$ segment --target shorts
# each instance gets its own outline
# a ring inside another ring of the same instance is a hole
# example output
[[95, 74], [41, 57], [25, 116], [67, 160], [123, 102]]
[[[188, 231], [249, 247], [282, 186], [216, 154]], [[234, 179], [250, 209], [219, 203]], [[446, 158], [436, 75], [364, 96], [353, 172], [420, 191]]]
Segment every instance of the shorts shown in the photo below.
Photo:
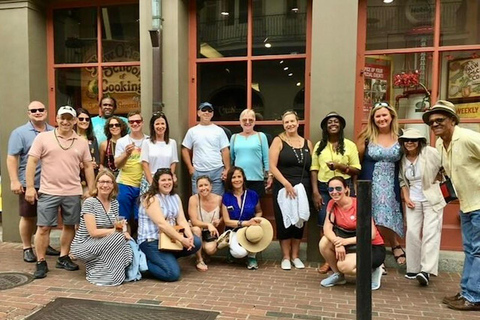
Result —
[[81, 199], [81, 195], [68, 196], [64, 196], [43, 194], [39, 194], [37, 205], [37, 226], [47, 226], [52, 227], [58, 225], [58, 215], [60, 207], [61, 209], [61, 214], [64, 226], [65, 225], [73, 226], [80, 223]]
[[384, 245], [372, 245], [372, 267], [373, 269], [377, 268], [383, 264], [386, 256], [386, 250]]
[[[37, 217], [37, 201], [36, 199], [33, 205], [26, 201], [25, 198], [25, 193], [20, 193], [19, 196], [19, 213], [20, 217], [29, 218], [33, 218]], [[36, 189], [36, 190], [38, 194], [38, 189]]]

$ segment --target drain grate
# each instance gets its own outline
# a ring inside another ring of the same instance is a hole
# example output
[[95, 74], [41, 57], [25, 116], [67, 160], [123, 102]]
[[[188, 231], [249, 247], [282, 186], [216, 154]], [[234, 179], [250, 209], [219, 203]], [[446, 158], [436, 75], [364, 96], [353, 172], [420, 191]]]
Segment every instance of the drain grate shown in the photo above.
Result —
[[73, 320], [99, 319], [106, 320], [156, 320], [160, 319], [177, 320], [213, 320], [218, 316], [218, 312], [203, 311], [190, 309], [165, 307], [137, 304], [127, 304], [68, 298], [58, 298], [37, 312], [26, 318], [28, 320], [62, 320], [66, 319]]
[[0, 290], [4, 290], [20, 286], [28, 283], [32, 281], [33, 277], [29, 274], [12, 272], [7, 272], [9, 273], [0, 273]]

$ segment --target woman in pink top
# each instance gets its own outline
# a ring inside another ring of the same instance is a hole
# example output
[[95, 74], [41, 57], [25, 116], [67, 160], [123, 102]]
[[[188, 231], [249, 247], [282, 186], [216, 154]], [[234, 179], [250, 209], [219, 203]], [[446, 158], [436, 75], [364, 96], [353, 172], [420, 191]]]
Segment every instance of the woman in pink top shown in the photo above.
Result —
[[[320, 252], [330, 266], [334, 273], [320, 282], [323, 287], [329, 287], [346, 283], [345, 274], [356, 275], [356, 249], [357, 199], [349, 196], [350, 191], [346, 180], [340, 176], [335, 176], [328, 181], [328, 191], [332, 199], [330, 201], [327, 206], [327, 214], [323, 229], [324, 235], [319, 244]], [[380, 267], [384, 261], [386, 252], [383, 239], [377, 229], [372, 218], [372, 290], [377, 290], [380, 286], [382, 271]]]

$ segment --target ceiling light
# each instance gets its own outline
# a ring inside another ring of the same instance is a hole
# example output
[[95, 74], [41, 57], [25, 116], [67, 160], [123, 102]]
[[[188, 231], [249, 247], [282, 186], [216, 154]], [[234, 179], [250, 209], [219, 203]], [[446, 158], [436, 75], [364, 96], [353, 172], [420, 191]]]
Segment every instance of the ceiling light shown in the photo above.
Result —
[[301, 85], [301, 82], [297, 82], [296, 85], [298, 87], [302, 86]]
[[283, 64], [285, 62], [282, 60], [278, 63]]
[[284, 66], [284, 71], [286, 71], [290, 68], [287, 66], [285, 68]]
[[291, 12], [298, 13], [299, 9], [296, 7], [295, 7], [290, 10], [293, 11]]
[[288, 75], [289, 77], [293, 76], [293, 73], [289, 73]]
[[223, 11], [220, 13], [222, 16], [229, 16], [229, 12]]
[[265, 43], [265, 47], [267, 48], [271, 48], [272, 45], [269, 43]]
[[383, 0], [384, 3], [388, 4], [393, 2], [395, 0]]

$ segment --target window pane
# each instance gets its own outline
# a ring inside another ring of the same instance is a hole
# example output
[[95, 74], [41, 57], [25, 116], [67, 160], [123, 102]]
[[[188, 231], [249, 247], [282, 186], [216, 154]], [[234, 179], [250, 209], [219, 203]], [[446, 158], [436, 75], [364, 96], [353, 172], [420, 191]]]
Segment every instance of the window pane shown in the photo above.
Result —
[[96, 20], [97, 8], [73, 8], [69, 9], [54, 10], [53, 14], [54, 18], [54, 57], [55, 63], [85, 63], [97, 61], [97, 33]]
[[209, 101], [213, 105], [215, 110], [213, 118], [214, 121], [225, 120], [238, 120], [240, 112], [247, 107], [246, 98], [246, 80], [247, 66], [246, 62], [226, 62], [222, 63], [202, 63], [197, 65], [197, 73], [198, 77], [197, 90], [197, 100], [198, 104], [205, 101]]
[[471, 118], [480, 119], [480, 50], [478, 51], [464, 51], [444, 52], [441, 56], [441, 70], [440, 93], [440, 98], [450, 101], [455, 104], [457, 108], [457, 112], [461, 118]]
[[368, 0], [367, 9], [367, 42], [366, 46], [367, 50], [391, 49], [398, 48], [424, 47], [433, 45], [433, 30], [435, 11], [435, 0], [423, 0], [395, 1], [387, 4], [377, 0]]
[[298, 114], [300, 119], [304, 119], [305, 95], [304, 87], [305, 73], [305, 59], [289, 59], [287, 60], [255, 61], [252, 64], [253, 73], [252, 76], [252, 106], [254, 110], [262, 115], [265, 120], [279, 120], [286, 109], [294, 109]]
[[116, 113], [127, 114], [128, 112], [141, 109], [141, 81], [140, 66], [117, 66], [113, 67], [103, 67], [103, 95], [112, 95], [117, 101], [117, 108]]
[[285, 1], [271, 0], [253, 0], [253, 55], [293, 54], [306, 53], [306, 24], [307, 0], [289, 0]]
[[124, 61], [139, 61], [140, 57], [139, 48], [140, 48], [139, 29], [139, 5], [137, 4], [107, 7], [102, 8], [102, 35], [103, 57], [103, 62]]
[[247, 8], [247, 0], [236, 1], [232, 0], [197, 0], [197, 57], [202, 58], [215, 58], [237, 56], [246, 56], [247, 52], [247, 17], [245, 8]]
[[430, 101], [432, 64], [432, 53], [416, 53], [414, 54], [397, 54], [377, 56], [367, 56], [365, 64], [364, 79], [364, 121], [368, 118], [369, 112], [376, 102], [386, 101], [396, 108], [399, 119], [421, 119], [425, 108], [429, 106]]
[[441, 26], [440, 45], [467, 45], [480, 44], [480, 3], [477, 1], [469, 1], [465, 0], [457, 1], [451, 1], [441, 0]]
[[97, 77], [97, 68], [92, 67], [90, 68], [55, 69], [56, 89], [56, 107], [67, 105], [77, 108], [82, 107], [88, 109], [89, 113], [98, 114], [98, 105], [97, 98], [98, 94]]

